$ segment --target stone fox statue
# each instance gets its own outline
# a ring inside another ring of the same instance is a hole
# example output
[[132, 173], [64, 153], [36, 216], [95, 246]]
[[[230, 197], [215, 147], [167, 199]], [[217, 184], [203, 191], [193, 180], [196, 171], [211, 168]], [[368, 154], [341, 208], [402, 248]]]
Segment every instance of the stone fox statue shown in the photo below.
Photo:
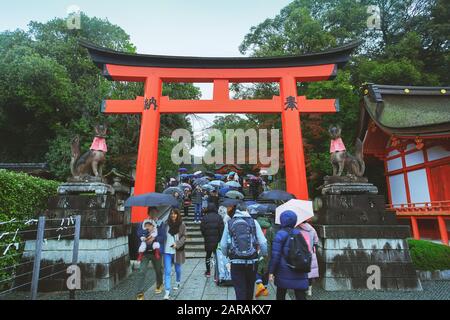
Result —
[[347, 152], [344, 144], [341, 137], [341, 128], [338, 126], [331, 126], [329, 129], [329, 133], [331, 137], [330, 158], [331, 163], [333, 168], [333, 176], [341, 176], [345, 168], [348, 175], [352, 175], [358, 177], [363, 177], [365, 170], [365, 163], [363, 157], [363, 145], [360, 139], [356, 139], [355, 150], [355, 156], [353, 156]]
[[105, 162], [107, 149], [106, 140], [107, 127], [103, 125], [98, 125], [95, 127], [96, 135], [89, 151], [81, 155], [80, 148], [80, 140], [78, 135], [72, 140], [71, 149], [71, 162], [70, 164], [71, 172], [74, 178], [81, 179], [91, 176], [102, 178], [102, 168]]

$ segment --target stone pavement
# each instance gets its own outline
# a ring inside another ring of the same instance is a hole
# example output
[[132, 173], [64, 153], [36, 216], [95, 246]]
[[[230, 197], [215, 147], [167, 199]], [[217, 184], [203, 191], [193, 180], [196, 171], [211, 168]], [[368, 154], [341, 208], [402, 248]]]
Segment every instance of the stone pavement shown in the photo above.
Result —
[[[313, 300], [450, 300], [450, 281], [422, 281], [423, 291], [363, 291], [329, 292], [325, 291], [316, 285], [313, 286], [313, 296], [308, 299]], [[175, 293], [173, 298], [179, 300], [209, 299], [226, 300], [233, 300], [235, 297], [233, 287], [217, 287], [212, 278], [206, 279], [203, 274], [205, 270], [204, 259], [189, 259], [183, 267], [182, 274], [182, 281], [181, 290]], [[138, 275], [138, 271], [134, 271], [131, 275], [112, 290], [108, 292], [101, 292], [79, 291], [76, 295], [76, 300], [134, 300], [136, 297], [136, 289], [141, 278]], [[164, 294], [158, 295], [154, 295], [154, 272], [149, 272], [148, 277], [145, 281], [147, 289], [145, 296], [149, 300], [161, 300]], [[68, 300], [68, 295], [67, 291], [62, 293], [40, 293], [38, 297], [41, 300]], [[0, 300], [26, 300], [30, 299], [29, 292], [16, 292], [7, 296], [0, 296]], [[270, 297], [259, 298], [262, 300], [273, 300], [275, 291], [273, 287], [270, 287]]]
[[[235, 300], [235, 293], [232, 286], [227, 287], [223, 286], [219, 287], [215, 284], [212, 273], [211, 278], [207, 278], [203, 275], [206, 270], [204, 259], [188, 259], [182, 267], [182, 278], [180, 289], [176, 291], [172, 290], [171, 293], [171, 300]], [[156, 295], [154, 292], [155, 286], [153, 285], [145, 294], [145, 300], [162, 300], [164, 293]], [[269, 292], [270, 292], [269, 296], [258, 298], [261, 300], [275, 300], [275, 290], [272, 284], [270, 285]], [[173, 268], [172, 277], [172, 287], [175, 283], [175, 273]]]

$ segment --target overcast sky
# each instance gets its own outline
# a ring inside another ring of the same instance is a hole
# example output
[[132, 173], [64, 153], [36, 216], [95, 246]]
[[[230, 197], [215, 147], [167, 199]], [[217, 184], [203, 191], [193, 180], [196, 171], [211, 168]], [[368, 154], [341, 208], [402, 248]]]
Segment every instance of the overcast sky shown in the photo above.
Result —
[[[25, 29], [30, 20], [45, 22], [55, 17], [66, 17], [69, 6], [77, 6], [88, 15], [107, 19], [112, 23], [121, 26], [130, 36], [132, 41], [137, 47], [139, 53], [174, 55], [201, 56], [241, 56], [238, 48], [244, 37], [249, 31], [251, 27], [263, 22], [266, 18], [272, 18], [292, 0], [181, 0], [129, 0], [125, 1], [105, 0], [41, 0], [37, 1], [21, 0], [0, 0], [0, 31], [8, 30]], [[214, 115], [201, 115], [203, 121], [193, 121], [194, 129], [197, 133], [209, 125], [214, 118]], [[203, 99], [212, 97], [210, 86], [202, 86]]]

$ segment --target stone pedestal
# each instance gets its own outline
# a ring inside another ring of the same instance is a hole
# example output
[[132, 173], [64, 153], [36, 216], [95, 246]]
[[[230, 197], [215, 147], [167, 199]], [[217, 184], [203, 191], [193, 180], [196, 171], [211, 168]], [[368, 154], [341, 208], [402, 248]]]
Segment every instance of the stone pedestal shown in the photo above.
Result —
[[[368, 270], [369, 266], [377, 266], [381, 272], [381, 290], [421, 290], [421, 285], [411, 261], [406, 238], [410, 237], [409, 226], [398, 224], [395, 214], [385, 210], [384, 196], [373, 194], [375, 186], [362, 182], [355, 182], [353, 186], [348, 182], [336, 182], [322, 188], [323, 195], [319, 201], [320, 205], [316, 217], [316, 226], [320, 240], [320, 245], [317, 253], [321, 275], [320, 281], [324, 289], [328, 291], [335, 291], [361, 289], [368, 289], [367, 281], [373, 272]], [[358, 189], [357, 193], [352, 193], [351, 189]]]
[[[100, 183], [69, 183], [62, 185], [59, 189], [59, 195], [49, 199], [48, 210], [44, 213], [47, 219], [45, 235], [46, 240], [43, 247], [40, 278], [45, 278], [38, 283], [40, 292], [61, 291], [67, 290], [66, 285], [67, 274], [63, 271], [72, 263], [73, 236], [65, 236], [74, 233], [74, 228], [63, 230], [58, 228], [70, 225], [70, 217], [81, 215], [81, 227], [78, 258], [78, 265], [81, 270], [81, 276], [82, 290], [110, 290], [122, 280], [128, 276], [131, 271], [129, 254], [128, 237], [131, 231], [131, 216], [129, 211], [120, 211], [123, 202], [114, 191], [111, 186]], [[23, 258], [24, 262], [34, 256], [36, 232], [27, 235], [26, 243]], [[32, 263], [23, 267], [31, 270], [22, 270], [26, 272], [31, 271]], [[60, 271], [57, 275], [46, 278], [45, 277]], [[22, 279], [25, 284], [29, 279]]]

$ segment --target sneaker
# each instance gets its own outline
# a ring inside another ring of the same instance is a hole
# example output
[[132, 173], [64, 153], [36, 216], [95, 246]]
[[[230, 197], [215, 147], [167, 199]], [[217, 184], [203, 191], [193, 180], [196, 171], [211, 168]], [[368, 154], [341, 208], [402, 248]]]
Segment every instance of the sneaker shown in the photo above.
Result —
[[257, 298], [261, 296], [264, 292], [265, 288], [266, 290], [265, 286], [261, 283], [258, 283], [256, 289], [255, 297]]
[[312, 296], [312, 286], [309, 286], [308, 290], [307, 291], [307, 296]]
[[206, 271], [204, 274], [206, 278], [210, 278], [211, 274], [209, 271]]
[[180, 282], [176, 282], [175, 286], [174, 286], [173, 290], [179, 290], [180, 288]]
[[136, 295], [136, 300], [145, 300], [145, 297], [143, 292], [139, 293]]
[[159, 286], [161, 287], [156, 287], [155, 290], [155, 294], [161, 294], [163, 289], [163, 285]]
[[163, 299], [165, 300], [169, 300], [170, 298], [170, 292], [166, 291]]

